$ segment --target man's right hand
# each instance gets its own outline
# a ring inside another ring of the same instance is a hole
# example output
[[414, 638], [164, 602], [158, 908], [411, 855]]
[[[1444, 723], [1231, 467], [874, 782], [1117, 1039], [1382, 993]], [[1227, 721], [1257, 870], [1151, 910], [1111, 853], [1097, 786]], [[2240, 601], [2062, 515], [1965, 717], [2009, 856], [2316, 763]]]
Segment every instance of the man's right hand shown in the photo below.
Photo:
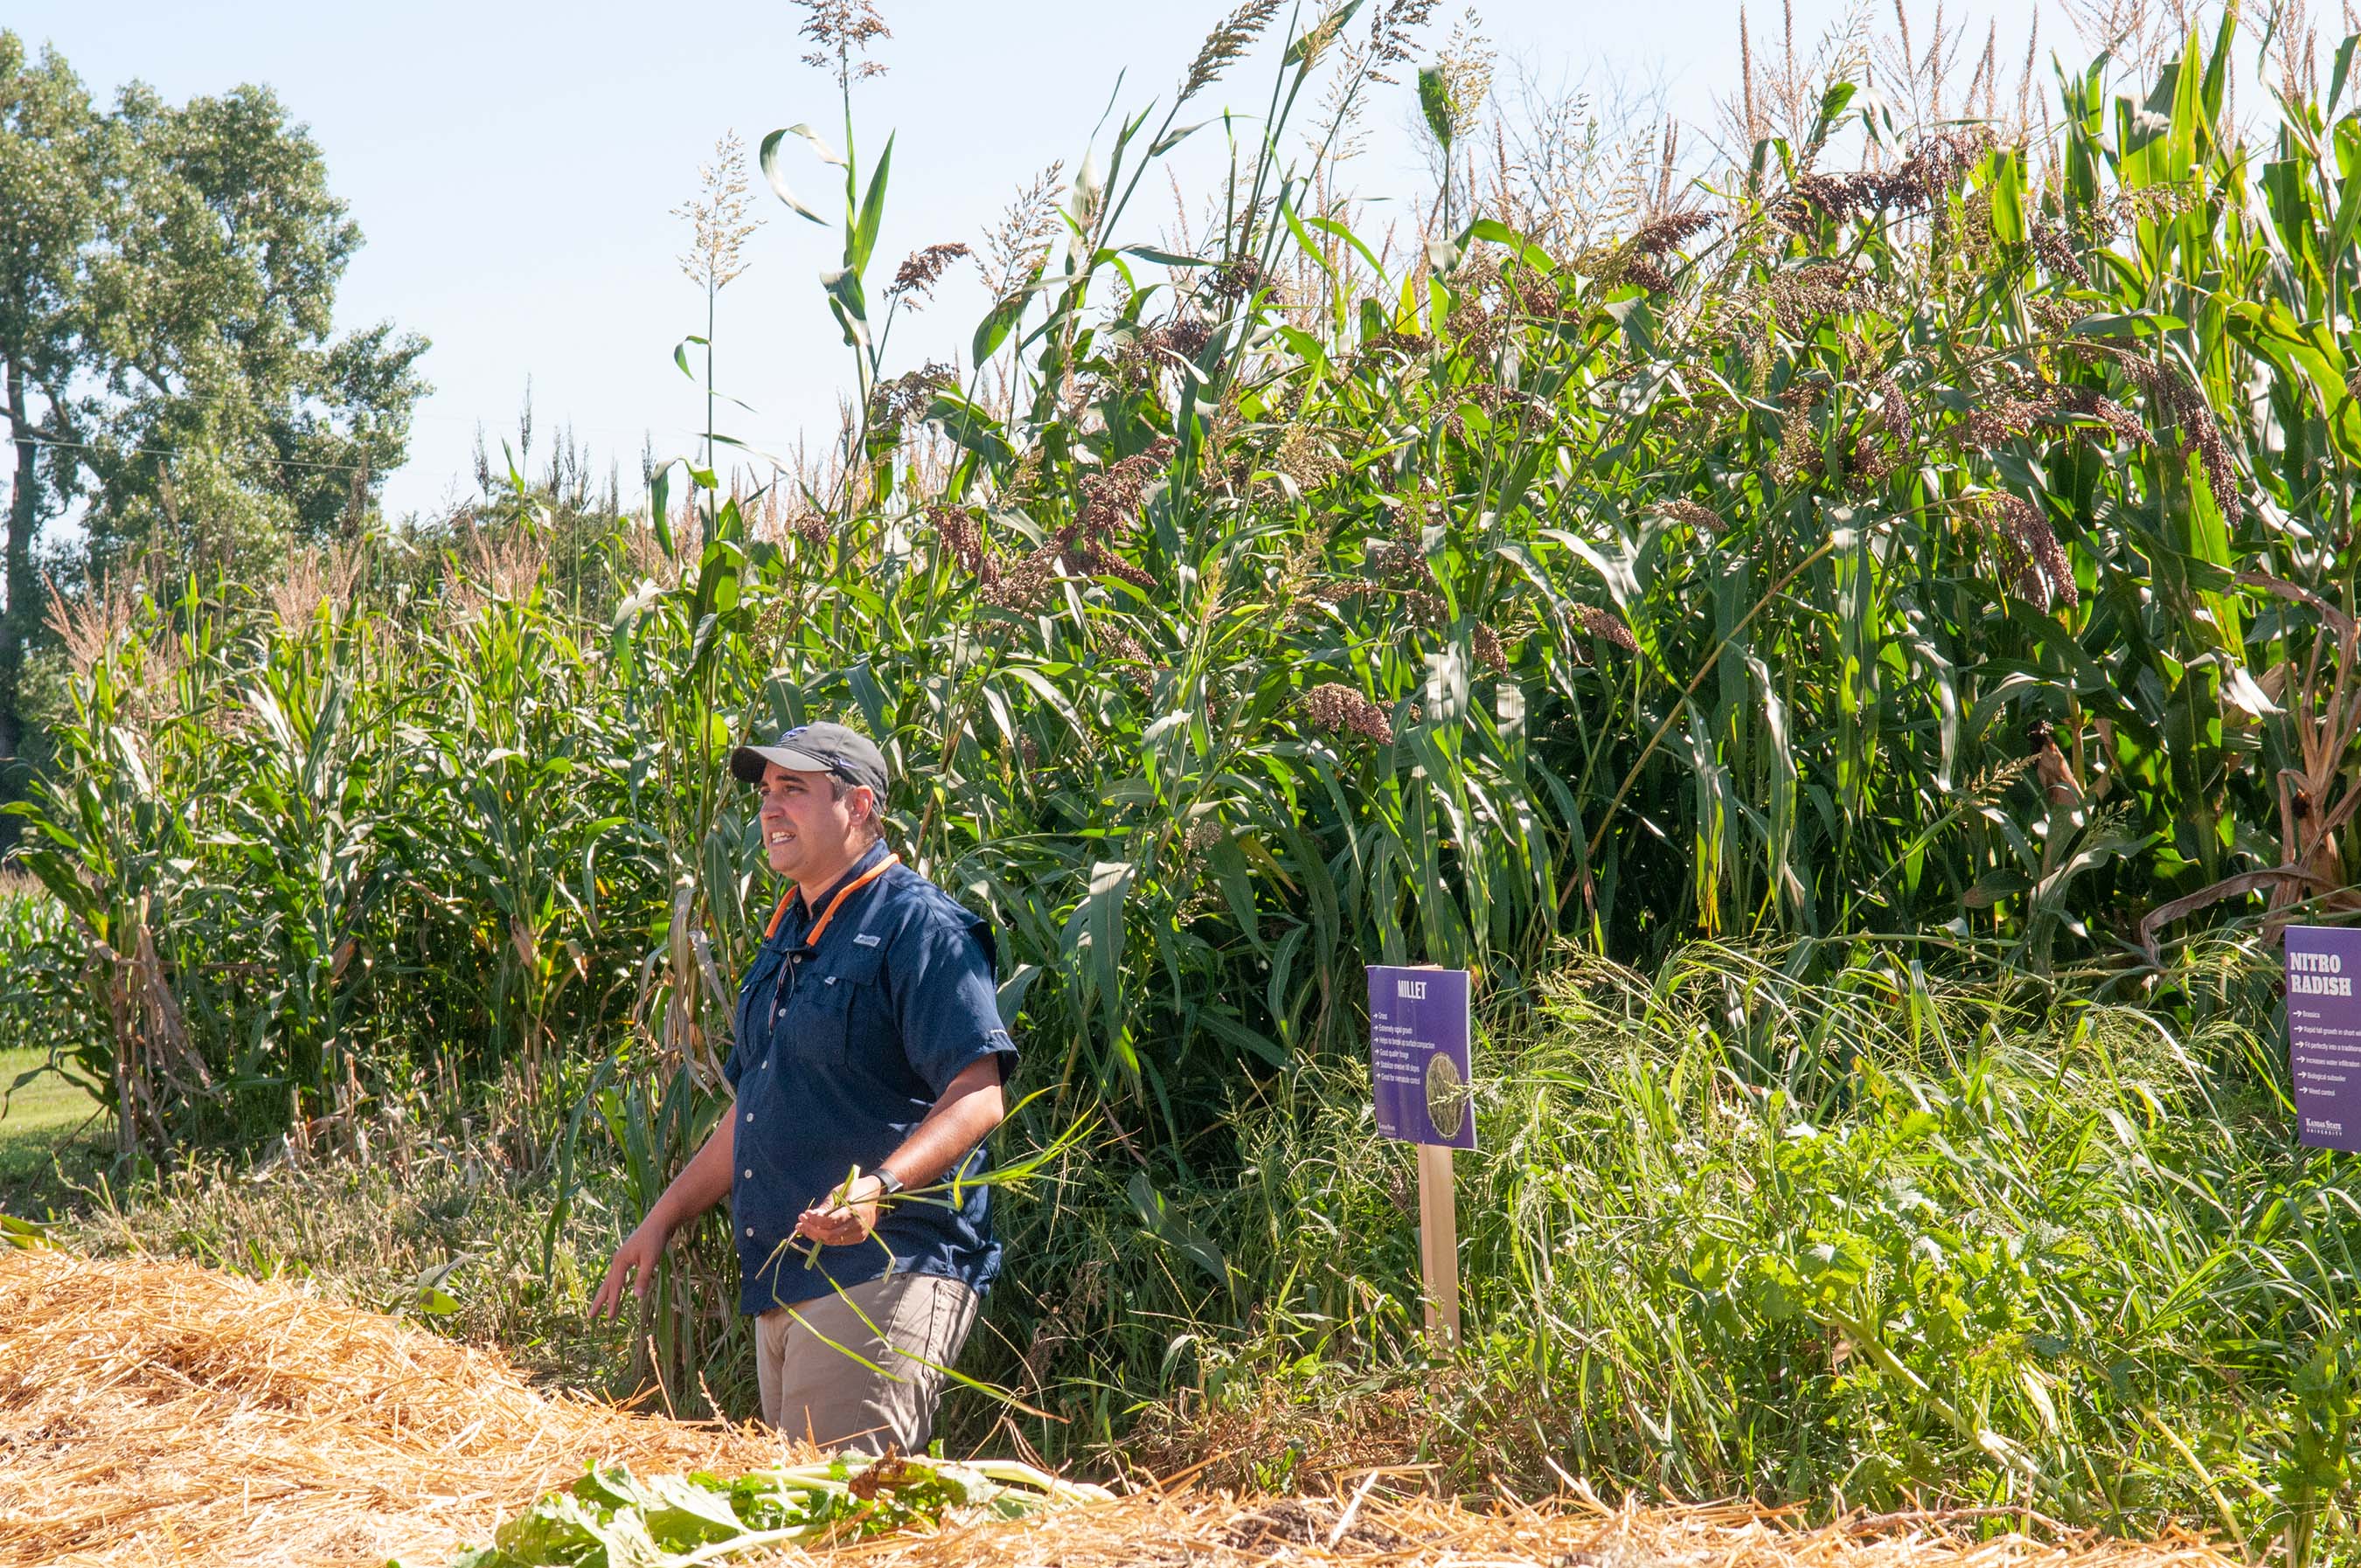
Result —
[[591, 1319], [612, 1319], [620, 1312], [627, 1288], [634, 1301], [644, 1298], [653, 1285], [659, 1262], [669, 1237], [668, 1231], [645, 1221], [627, 1236], [616, 1252], [589, 1309]]
[[643, 1299], [652, 1287], [666, 1242], [676, 1228], [690, 1223], [730, 1194], [735, 1118], [726, 1110], [692, 1158], [617, 1250], [590, 1307], [591, 1318], [613, 1318], [621, 1310], [627, 1287], [634, 1299]]

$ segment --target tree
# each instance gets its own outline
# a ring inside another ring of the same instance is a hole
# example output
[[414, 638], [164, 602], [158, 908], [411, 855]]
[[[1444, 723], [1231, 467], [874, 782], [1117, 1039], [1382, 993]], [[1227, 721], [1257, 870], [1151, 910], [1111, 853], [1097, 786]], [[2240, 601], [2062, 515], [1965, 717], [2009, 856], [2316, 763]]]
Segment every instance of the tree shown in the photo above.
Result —
[[0, 611], [0, 770], [23, 754], [22, 684], [26, 649], [39, 622], [32, 549], [42, 523], [71, 501], [81, 469], [68, 387], [88, 360], [83, 306], [91, 252], [101, 236], [105, 202], [104, 126], [80, 82], [51, 50], [32, 64], [16, 35], [0, 30], [0, 411], [5, 411], [14, 459], [0, 584], [6, 604]]
[[89, 523], [93, 564], [105, 566], [150, 552], [217, 565], [273, 558], [289, 541], [314, 543], [357, 527], [405, 450], [412, 406], [425, 389], [412, 368], [427, 344], [383, 323], [332, 340], [334, 290], [362, 236], [326, 186], [326, 166], [316, 146], [266, 88], [247, 86], [175, 108], [138, 84], [126, 89], [112, 119], [127, 157], [116, 214], [127, 220], [91, 271], [89, 299], [104, 391], [90, 400], [99, 432], [87, 463], [96, 480]]
[[88, 570], [114, 571], [144, 558], [248, 573], [272, 566], [288, 546], [354, 532], [372, 517], [384, 477], [403, 461], [412, 406], [427, 389], [413, 368], [427, 343], [384, 323], [334, 336], [334, 291], [362, 236], [328, 186], [324, 155], [268, 88], [250, 85], [176, 106], [135, 82], [103, 114], [54, 50], [32, 61], [15, 35], [0, 31], [0, 365], [5, 366], [7, 430], [16, 452], [6, 545], [6, 610], [0, 618], [0, 767], [22, 755], [21, 667], [41, 615], [32, 561], [41, 526], [82, 502]]

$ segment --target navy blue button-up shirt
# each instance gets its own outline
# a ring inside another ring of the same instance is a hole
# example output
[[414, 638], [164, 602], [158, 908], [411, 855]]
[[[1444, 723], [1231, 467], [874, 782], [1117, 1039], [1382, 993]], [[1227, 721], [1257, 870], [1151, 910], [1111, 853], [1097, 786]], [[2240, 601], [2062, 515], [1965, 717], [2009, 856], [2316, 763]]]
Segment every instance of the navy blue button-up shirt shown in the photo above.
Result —
[[[886, 857], [882, 841], [865, 853], [813, 908], [795, 898], [744, 978], [726, 1076], [736, 1091], [731, 1226], [742, 1266], [741, 1310], [752, 1316], [875, 1279], [891, 1270], [956, 1278], [982, 1294], [998, 1274], [1001, 1254], [991, 1226], [987, 1188], [904, 1197], [884, 1206], [872, 1240], [821, 1249], [807, 1268], [811, 1240], [793, 1236], [799, 1214], [824, 1202], [855, 1167], [871, 1173], [906, 1140], [963, 1069], [997, 1055], [1005, 1082], [1015, 1067], [1016, 1049], [998, 1015], [989, 926], [913, 871], [898, 865], [847, 896], [813, 946], [807, 934], [837, 891]], [[981, 1144], [939, 1181], [969, 1180], [991, 1168], [988, 1149]]]

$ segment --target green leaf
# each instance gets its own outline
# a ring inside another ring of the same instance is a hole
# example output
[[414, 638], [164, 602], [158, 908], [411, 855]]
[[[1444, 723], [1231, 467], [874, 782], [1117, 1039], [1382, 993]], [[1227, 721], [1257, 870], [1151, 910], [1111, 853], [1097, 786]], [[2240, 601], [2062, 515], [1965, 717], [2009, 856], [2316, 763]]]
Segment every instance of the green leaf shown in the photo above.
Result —
[[843, 333], [845, 345], [867, 350], [870, 343], [866, 313], [865, 295], [860, 272], [851, 268], [823, 273], [820, 279]]
[[979, 367], [992, 357], [1021, 319], [1031, 296], [1028, 291], [1019, 291], [996, 302], [974, 332], [971, 346], [971, 364]]
[[669, 475], [672, 465], [668, 462], [659, 466], [650, 481], [651, 521], [660, 546], [669, 559], [677, 554], [670, 524], [668, 510]]
[[849, 169], [849, 161], [807, 123], [797, 123], [780, 134], [792, 134], [803, 139], [823, 163], [841, 169]]
[[2094, 313], [2076, 321], [2070, 330], [2071, 335], [2092, 337], [2150, 337], [2164, 332], [2184, 330], [2187, 323], [2175, 316], [2150, 311], [2134, 311], [2123, 313]]
[[2309, 385], [2333, 444], [2348, 462], [2361, 462], [2361, 401], [2353, 397], [2345, 356], [2334, 334], [2324, 324], [2301, 323], [2279, 302], [2242, 302], [2233, 307], [2226, 321], [2232, 336], [2252, 352], [2271, 363], [2285, 380], [2299, 388]]
[[890, 135], [871, 177], [856, 224], [847, 239], [846, 267], [856, 274], [865, 269], [872, 257], [879, 230], [888, 185], [895, 140]]
[[1119, 254], [1134, 256], [1163, 266], [1185, 268], [1199, 268], [1215, 265], [1210, 258], [1187, 256], [1146, 245], [1135, 245], [1120, 247]]
[[1230, 1286], [1230, 1273], [1224, 1254], [1212, 1239], [1170, 1207], [1144, 1172], [1135, 1171], [1126, 1182], [1126, 1193], [1149, 1233], [1169, 1245], [1224, 1288]]
[[[2332, 232], [2326, 252], [2329, 256], [2343, 256], [2354, 240], [2357, 225], [2361, 225], [2361, 125], [2350, 118], [2339, 121], [2334, 128], [2334, 156], [2343, 174]], [[2347, 41], [2340, 55], [2350, 50], [2361, 36]]]
[[1007, 671], [1008, 675], [1029, 688], [1070, 726], [1079, 730], [1083, 728], [1083, 723], [1069, 698], [1038, 669], [1025, 664], [1012, 664]]
[[1109, 1035], [1120, 1029], [1122, 1003], [1120, 971], [1126, 936], [1125, 907], [1137, 871], [1131, 861], [1094, 861], [1090, 873], [1089, 890], [1068, 921], [1065, 944], [1078, 958], [1086, 946], [1089, 957], [1081, 973], [1096, 994]]
[[49, 1228], [38, 1223], [6, 1214], [0, 1214], [0, 1243], [17, 1250], [55, 1250], [56, 1245], [50, 1236]]
[[1383, 276], [1385, 269], [1369, 247], [1340, 221], [1320, 217], [1311, 217], [1303, 220], [1308, 227], [1333, 235], [1343, 239], [1355, 249], [1378, 276]]
[[1234, 1014], [1217, 1006], [1203, 1006], [1192, 1010], [1189, 1015], [1190, 1021], [1205, 1028], [1233, 1048], [1241, 1049], [1274, 1067], [1285, 1068], [1289, 1061], [1288, 1052], [1279, 1044], [1246, 1025]]
[[1279, 208], [1283, 221], [1302, 253], [1333, 280], [1336, 275], [1335, 271], [1305, 228], [1288, 194], [1282, 191]]
[[1343, 30], [1361, 7], [1365, 0], [1347, 0], [1346, 4], [1321, 17], [1313, 27], [1298, 35], [1290, 43], [1281, 60], [1281, 69], [1315, 63], [1317, 57]]
[[980, 407], [959, 394], [944, 390], [934, 394], [924, 418], [938, 426], [957, 444], [998, 466], [1015, 462], [1017, 454], [1004, 434], [998, 422]]
[[1467, 237], [1471, 240], [1484, 240], [1505, 247], [1523, 264], [1543, 273], [1554, 272], [1556, 265], [1550, 257], [1523, 236], [1496, 219], [1477, 219], [1467, 227]]
[[778, 167], [777, 149], [782, 139], [792, 132], [803, 133], [803, 127], [791, 127], [790, 130], [775, 130], [766, 135], [760, 145], [758, 160], [766, 181], [777, 197], [793, 211], [809, 221], [824, 226], [826, 220], [801, 202], [792, 192]]
[[2004, 150], [1993, 153], [1990, 160], [1993, 172], [1990, 197], [1994, 237], [2004, 245], [2023, 244], [2027, 236], [2023, 207], [2024, 192], [2022, 163], [2014, 152]]
[[700, 619], [709, 615], [724, 615], [736, 607], [740, 597], [740, 575], [743, 561], [742, 552], [729, 540], [716, 539], [706, 550], [698, 565], [694, 615]]
[[1989, 908], [2005, 898], [2029, 891], [2034, 884], [2031, 878], [2014, 869], [2003, 869], [1988, 872], [1963, 894], [1961, 902], [1971, 909]]
[[1168, 152], [1196, 131], [1213, 121], [1208, 119], [1176, 127], [1161, 136], [1149, 148], [1149, 158], [1159, 157]]
[[643, 1515], [649, 1533], [661, 1547], [672, 1552], [688, 1552], [706, 1545], [733, 1540], [748, 1532], [732, 1508], [730, 1497], [679, 1476], [661, 1475], [636, 1483], [634, 1502]]
[[494, 1534], [499, 1548], [519, 1562], [533, 1564], [578, 1563], [594, 1561], [651, 1562], [654, 1549], [653, 1541], [646, 1542], [649, 1556], [618, 1558], [611, 1552], [607, 1511], [568, 1491], [548, 1496], [528, 1512], [502, 1525]]
[[1421, 109], [1426, 125], [1439, 146], [1447, 153], [1453, 142], [1455, 115], [1446, 77], [1440, 66], [1430, 66], [1420, 70], [1417, 84]]

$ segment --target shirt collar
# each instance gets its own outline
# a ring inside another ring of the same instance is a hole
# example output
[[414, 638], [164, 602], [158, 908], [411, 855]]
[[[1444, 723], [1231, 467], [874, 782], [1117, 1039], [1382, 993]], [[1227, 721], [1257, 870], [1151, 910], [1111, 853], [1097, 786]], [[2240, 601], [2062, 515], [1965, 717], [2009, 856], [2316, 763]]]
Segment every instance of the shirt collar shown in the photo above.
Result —
[[798, 929], [807, 927], [814, 917], [816, 909], [825, 909], [840, 890], [862, 873], [872, 869], [890, 852], [882, 836], [871, 844], [835, 882], [830, 884], [814, 904], [805, 902], [799, 887], [791, 912], [793, 923]]

